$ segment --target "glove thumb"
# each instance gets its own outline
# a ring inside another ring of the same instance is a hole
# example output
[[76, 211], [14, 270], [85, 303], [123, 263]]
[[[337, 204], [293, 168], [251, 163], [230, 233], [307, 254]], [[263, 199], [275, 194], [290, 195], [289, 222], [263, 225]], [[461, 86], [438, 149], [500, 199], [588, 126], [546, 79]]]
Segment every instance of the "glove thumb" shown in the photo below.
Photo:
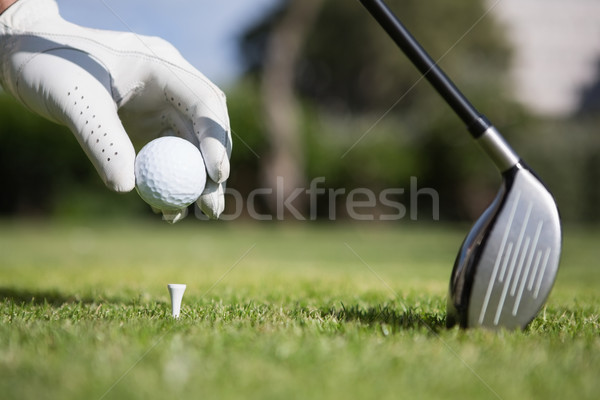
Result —
[[111, 93], [110, 76], [103, 66], [88, 54], [77, 50], [63, 48], [40, 53], [29, 59], [19, 68], [17, 89], [19, 98], [35, 112], [70, 128], [102, 179], [110, 189], [120, 192], [131, 191], [135, 185], [134, 167], [135, 157], [135, 150], [117, 114], [117, 107]]

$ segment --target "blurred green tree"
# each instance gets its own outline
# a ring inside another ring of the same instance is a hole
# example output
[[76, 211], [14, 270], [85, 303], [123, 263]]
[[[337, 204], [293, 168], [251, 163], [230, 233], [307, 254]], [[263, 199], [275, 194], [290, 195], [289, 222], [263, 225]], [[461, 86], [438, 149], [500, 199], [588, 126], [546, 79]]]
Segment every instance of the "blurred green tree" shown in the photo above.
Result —
[[[444, 215], [454, 218], [469, 217], [480, 212], [497, 188], [497, 178], [490, 181], [490, 176], [498, 176], [490, 165], [489, 171], [480, 165], [484, 159], [465, 133], [462, 125], [359, 3], [340, 0], [323, 0], [309, 30], [303, 27], [302, 33], [306, 36], [299, 54], [294, 55], [294, 70], [287, 83], [280, 79], [278, 84], [293, 87], [303, 116], [301, 129], [295, 129], [304, 145], [300, 159], [309, 161], [298, 166], [308, 177], [325, 176], [329, 184], [348, 188], [364, 185], [375, 188], [400, 186], [407, 187], [410, 177], [417, 176], [422, 184], [435, 188], [444, 199]], [[509, 99], [504, 86], [510, 51], [504, 40], [501, 27], [488, 15], [487, 3], [481, 0], [442, 1], [390, 0], [389, 4], [399, 15], [416, 37], [480, 109], [500, 127], [512, 125], [527, 118], [525, 113]], [[289, 0], [247, 32], [240, 41], [248, 76], [263, 82], [272, 80], [277, 70], [270, 64], [283, 54], [272, 54], [273, 35], [277, 35], [297, 0]], [[263, 95], [262, 106], [264, 115], [276, 108], [271, 97]], [[277, 131], [273, 125], [265, 127], [269, 138], [290, 134]], [[470, 195], [477, 186], [483, 195]], [[271, 153], [279, 151], [276, 146], [270, 148]]]

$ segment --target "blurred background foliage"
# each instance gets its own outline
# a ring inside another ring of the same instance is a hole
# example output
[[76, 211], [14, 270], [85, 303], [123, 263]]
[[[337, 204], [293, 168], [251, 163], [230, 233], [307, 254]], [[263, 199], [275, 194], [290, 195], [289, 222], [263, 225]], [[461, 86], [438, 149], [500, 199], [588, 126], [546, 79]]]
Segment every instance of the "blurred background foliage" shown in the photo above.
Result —
[[[293, 61], [292, 80], [288, 83], [294, 95], [292, 104], [296, 118], [289, 118], [298, 136], [297, 152], [302, 155], [296, 166], [306, 182], [316, 177], [325, 177], [326, 188], [368, 188], [376, 192], [388, 188], [410, 188], [410, 177], [417, 177], [419, 187], [431, 187], [439, 193], [441, 220], [460, 221], [476, 218], [497, 192], [500, 180], [495, 168], [466, 133], [462, 124], [358, 3], [341, 0], [305, 0], [313, 3], [309, 30], [304, 27], [297, 54], [288, 55]], [[389, 0], [391, 7], [400, 11], [406, 25], [478, 109], [494, 123], [522, 157], [535, 169], [555, 195], [564, 219], [577, 223], [597, 223], [600, 217], [595, 208], [600, 200], [600, 139], [596, 133], [599, 121], [598, 84], [582, 91], [582, 110], [569, 118], [553, 119], [536, 117], [514, 101], [508, 89], [507, 74], [511, 51], [504, 37], [503, 28], [490, 17], [472, 27], [485, 11], [483, 0], [429, 1]], [[115, 194], [105, 188], [74, 138], [67, 130], [33, 115], [4, 93], [0, 93], [0, 180], [3, 192], [0, 198], [0, 212], [3, 216], [22, 215], [56, 216], [113, 215], [146, 215], [149, 210], [135, 193]], [[265, 184], [265, 166], [276, 149], [267, 116], [273, 98], [265, 95], [264, 83], [272, 69], [267, 64], [278, 58], [268, 54], [277, 34], [294, 32], [294, 20], [303, 9], [292, 5], [303, 0], [290, 0], [247, 31], [239, 40], [242, 59], [247, 71], [232, 85], [226, 88], [234, 142], [231, 177], [228, 185], [245, 195]], [[329, 201], [326, 195], [318, 200], [325, 205]], [[270, 206], [266, 200], [262, 206], [267, 213]], [[286, 22], [289, 30], [279, 29]]]

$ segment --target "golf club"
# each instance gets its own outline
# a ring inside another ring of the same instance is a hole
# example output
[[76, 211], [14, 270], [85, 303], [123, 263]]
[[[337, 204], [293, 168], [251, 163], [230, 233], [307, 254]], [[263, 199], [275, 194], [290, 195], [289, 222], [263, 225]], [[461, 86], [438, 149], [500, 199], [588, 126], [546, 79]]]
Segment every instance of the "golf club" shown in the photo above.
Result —
[[510, 147], [494, 126], [470, 103], [432, 59], [382, 0], [360, 0], [364, 6], [466, 125], [472, 136], [491, 159], [502, 174], [502, 186], [492, 203], [476, 222], [464, 241], [456, 259], [450, 280], [447, 310], [447, 326], [451, 327], [458, 323], [463, 328], [481, 326], [494, 329], [524, 329], [536, 316], [545, 302], [553, 286], [558, 269], [561, 247], [561, 227], [559, 214], [553, 197], [535, 174]]

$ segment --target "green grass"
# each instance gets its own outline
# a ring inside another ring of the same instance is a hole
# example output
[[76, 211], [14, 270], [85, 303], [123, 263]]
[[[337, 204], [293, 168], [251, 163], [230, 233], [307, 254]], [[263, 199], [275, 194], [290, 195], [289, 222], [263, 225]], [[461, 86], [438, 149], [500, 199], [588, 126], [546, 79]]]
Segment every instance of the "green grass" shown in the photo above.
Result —
[[[10, 221], [0, 223], [0, 397], [4, 399], [395, 399], [537, 399], [596, 399], [600, 388], [600, 272], [597, 266], [600, 231], [570, 230], [565, 235], [562, 269], [547, 305], [526, 331], [521, 332], [445, 329], [445, 296], [452, 263], [467, 227], [453, 228], [440, 225], [276, 225], [212, 224], [190, 220], [172, 227], [162, 223], [65, 223]], [[181, 320], [171, 320], [166, 283], [187, 283]]]

